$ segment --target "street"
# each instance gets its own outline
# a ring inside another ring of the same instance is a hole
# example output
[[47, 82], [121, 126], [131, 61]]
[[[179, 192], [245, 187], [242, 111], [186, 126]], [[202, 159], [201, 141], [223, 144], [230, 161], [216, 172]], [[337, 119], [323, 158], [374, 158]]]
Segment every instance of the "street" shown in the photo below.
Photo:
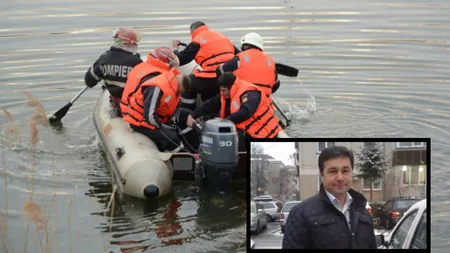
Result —
[[[257, 235], [253, 234], [251, 238], [255, 243], [255, 249], [281, 249], [282, 246], [283, 234], [281, 234], [280, 221], [276, 221], [274, 222], [269, 222], [266, 229], [262, 231]], [[374, 229], [375, 234], [383, 234], [388, 235], [392, 230], [381, 229]]]
[[252, 235], [252, 239], [255, 243], [255, 249], [281, 249], [283, 237], [283, 234], [281, 234], [280, 222], [278, 221], [274, 221], [276, 222], [268, 222], [267, 225], [267, 229], [266, 229], [262, 231], [257, 235]]

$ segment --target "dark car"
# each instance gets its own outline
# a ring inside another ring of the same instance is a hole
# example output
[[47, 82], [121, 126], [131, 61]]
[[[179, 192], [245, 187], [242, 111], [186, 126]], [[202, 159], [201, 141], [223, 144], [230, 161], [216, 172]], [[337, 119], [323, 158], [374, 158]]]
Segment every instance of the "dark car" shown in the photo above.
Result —
[[380, 213], [380, 224], [388, 229], [393, 228], [403, 216], [403, 215], [409, 208], [421, 199], [416, 198], [406, 197], [397, 197], [389, 200], [385, 203]]

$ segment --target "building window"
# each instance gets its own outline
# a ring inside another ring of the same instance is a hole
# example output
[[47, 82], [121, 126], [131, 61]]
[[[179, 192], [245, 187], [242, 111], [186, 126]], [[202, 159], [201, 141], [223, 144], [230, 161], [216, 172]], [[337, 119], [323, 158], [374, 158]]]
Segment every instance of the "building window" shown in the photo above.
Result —
[[330, 147], [335, 146], [335, 142], [318, 142], [318, 147], [317, 152], [319, 153], [324, 149], [328, 147]]
[[426, 147], [426, 142], [397, 142], [397, 148], [401, 148], [418, 147]]
[[426, 169], [427, 169], [425, 165], [415, 166], [406, 166], [406, 165], [402, 167], [402, 181], [403, 185], [425, 185], [426, 183]]
[[[380, 177], [372, 182], [372, 189], [375, 190], [381, 190], [381, 182]], [[368, 179], [362, 178], [363, 189], [366, 190], [370, 190], [370, 179]]]

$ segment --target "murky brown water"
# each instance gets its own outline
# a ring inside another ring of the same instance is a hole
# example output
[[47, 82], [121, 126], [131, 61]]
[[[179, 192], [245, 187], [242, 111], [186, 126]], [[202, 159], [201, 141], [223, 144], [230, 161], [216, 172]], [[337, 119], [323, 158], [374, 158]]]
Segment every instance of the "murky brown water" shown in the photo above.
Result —
[[[0, 214], [8, 218], [7, 244], [11, 252], [23, 252], [27, 223], [21, 212], [28, 197], [27, 176], [35, 166], [35, 200], [44, 209], [49, 210], [53, 202], [52, 223], [54, 230], [53, 252], [103, 252], [105, 247], [112, 252], [140, 252], [144, 249], [159, 252], [236, 251], [245, 242], [244, 193], [240, 192], [224, 198], [208, 195], [192, 184], [175, 185], [173, 195], [155, 204], [149, 204], [131, 199], [121, 206], [116, 206], [112, 226], [113, 232], [109, 232], [109, 212], [100, 213], [106, 208], [111, 191], [110, 178], [98, 142], [92, 118], [92, 111], [100, 91], [99, 87], [84, 94], [74, 105], [64, 119], [64, 130], [40, 127], [41, 142], [37, 143], [35, 161], [29, 143], [27, 120], [33, 109], [24, 106], [25, 90], [39, 98], [48, 112], [54, 112], [63, 106], [82, 88], [85, 71], [111, 44], [111, 31], [117, 26], [134, 26], [144, 35], [140, 52], [145, 54], [154, 47], [170, 45], [172, 38], [189, 42], [188, 26], [198, 18], [208, 23], [211, 28], [225, 33], [238, 45], [241, 36], [250, 31], [259, 32], [265, 39], [265, 50], [277, 61], [300, 68], [299, 79], [282, 78], [282, 86], [275, 96], [278, 102], [296, 118], [287, 132], [293, 137], [432, 137], [432, 187], [433, 193], [432, 234], [433, 252], [447, 252], [447, 240], [450, 185], [447, 180], [449, 173], [445, 165], [450, 161], [446, 156], [450, 146], [449, 84], [450, 46], [450, 3], [446, 1], [279, 1], [259, 1], [255, 4], [239, 1], [168, 2], [164, 1], [88, 1], [84, 0], [34, 1], [7, 1], [0, 2], [0, 95], [0, 105], [12, 113], [21, 129], [21, 139], [10, 145], [3, 145], [8, 172], [8, 212], [5, 211], [5, 174], [0, 177]], [[28, 243], [29, 252], [40, 244], [33, 239], [34, 229], [31, 225]], [[6, 118], [0, 117], [0, 124], [6, 123]]]

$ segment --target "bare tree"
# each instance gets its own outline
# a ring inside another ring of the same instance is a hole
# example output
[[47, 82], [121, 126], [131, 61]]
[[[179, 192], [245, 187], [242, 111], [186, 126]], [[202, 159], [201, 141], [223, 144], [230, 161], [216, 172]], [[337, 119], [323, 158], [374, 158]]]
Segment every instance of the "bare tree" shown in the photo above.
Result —
[[291, 199], [293, 194], [295, 190], [292, 183], [295, 175], [295, 173], [291, 172], [289, 166], [284, 166], [279, 169], [280, 170], [275, 170], [273, 171], [271, 179], [272, 183], [276, 185], [276, 189], [277, 195], [280, 200], [284, 202]]
[[251, 184], [251, 192], [252, 198], [257, 196], [264, 192], [268, 182], [266, 177], [265, 172], [269, 164], [269, 161], [266, 154], [264, 152], [264, 148], [260, 144], [256, 142], [252, 142], [251, 145]]

